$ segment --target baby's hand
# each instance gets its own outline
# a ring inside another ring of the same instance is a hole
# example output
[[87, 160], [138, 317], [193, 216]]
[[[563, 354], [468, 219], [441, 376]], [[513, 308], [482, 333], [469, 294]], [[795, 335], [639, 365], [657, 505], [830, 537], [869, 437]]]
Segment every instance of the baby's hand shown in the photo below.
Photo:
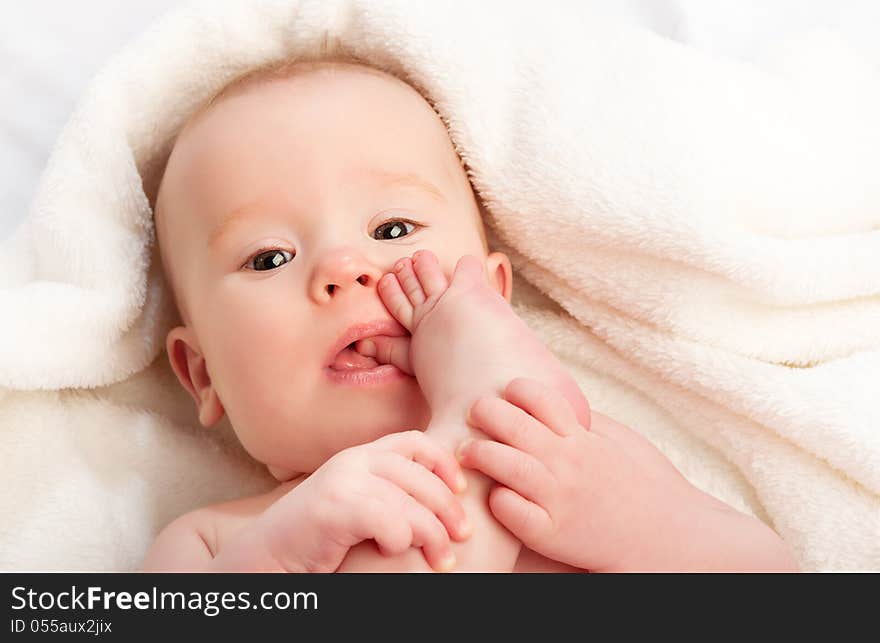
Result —
[[365, 540], [374, 539], [384, 555], [400, 554], [412, 546], [421, 547], [427, 563], [435, 570], [448, 571], [456, 562], [450, 546], [450, 536], [463, 541], [470, 533], [461, 504], [453, 492], [464, 490], [464, 476], [454, 456], [421, 431], [413, 430], [385, 436], [370, 443], [349, 448], [337, 453], [303, 482], [275, 503], [259, 517], [266, 546], [282, 568], [292, 571], [333, 572], [338, 568], [351, 547]]
[[628, 564], [638, 565], [639, 556], [660, 538], [670, 513], [700, 501], [699, 494], [661, 453], [639, 434], [595, 412], [589, 432], [579, 424], [570, 405], [560, 393], [532, 379], [516, 378], [506, 388], [503, 399], [494, 396], [479, 398], [471, 408], [468, 421], [494, 439], [464, 441], [457, 451], [462, 465], [482, 472], [500, 483], [489, 495], [491, 513], [524, 544], [540, 554], [577, 567], [599, 571], [623, 568]]

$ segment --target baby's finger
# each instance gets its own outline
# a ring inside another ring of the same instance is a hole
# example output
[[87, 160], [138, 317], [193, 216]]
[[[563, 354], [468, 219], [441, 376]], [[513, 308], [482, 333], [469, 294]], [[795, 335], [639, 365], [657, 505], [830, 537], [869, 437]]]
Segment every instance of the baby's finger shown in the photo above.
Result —
[[357, 352], [365, 356], [374, 357], [379, 364], [392, 364], [402, 371], [410, 375], [414, 374], [409, 357], [410, 337], [375, 336], [371, 338], [357, 341], [355, 347]]
[[452, 551], [448, 533], [437, 517], [412, 497], [408, 496], [406, 515], [413, 533], [413, 545], [421, 548], [426, 561], [435, 571], [444, 572], [450, 571], [454, 567], [456, 560]]
[[502, 443], [490, 440], [479, 440], [467, 439], [460, 445], [457, 454], [462, 466], [478, 470], [503, 485], [509, 487], [526, 498], [542, 505], [550, 496], [553, 486], [553, 476], [541, 461], [529, 454]]
[[[401, 554], [413, 547], [420, 547], [428, 564], [436, 571], [447, 571], [454, 566], [455, 558], [450, 545], [449, 535], [440, 520], [417, 501], [391, 482], [375, 476], [374, 484], [370, 485], [373, 496], [382, 507], [381, 511], [366, 510], [363, 512], [370, 527], [370, 535], [376, 542], [382, 554], [392, 556]], [[374, 503], [366, 502], [364, 504], [372, 507]]]
[[419, 430], [411, 430], [385, 436], [375, 442], [381, 444], [406, 457], [414, 460], [438, 476], [456, 493], [462, 492], [466, 486], [465, 478], [460, 465], [453, 453]]
[[574, 411], [566, 398], [551, 387], [535, 379], [519, 377], [512, 380], [505, 389], [504, 398], [512, 404], [521, 409], [558, 434], [564, 436], [571, 435], [575, 429], [582, 430], [575, 415]]
[[519, 494], [505, 486], [497, 486], [490, 492], [489, 499], [490, 509], [495, 518], [515, 536], [529, 547], [540, 547], [540, 543], [546, 542], [546, 536], [552, 529], [552, 519], [544, 508], [524, 498]]
[[350, 528], [352, 537], [349, 546], [353, 546], [359, 542], [370, 539], [374, 539], [384, 555], [395, 555], [403, 553], [411, 547], [413, 542], [413, 533], [408, 520], [396, 513], [389, 516], [389, 508], [400, 504], [400, 490], [386, 480], [376, 477], [364, 490], [365, 500], [354, 507]]
[[370, 467], [373, 473], [384, 478], [393, 483], [438, 517], [444, 525], [450, 536], [458, 540], [464, 540], [470, 535], [471, 529], [460, 501], [438, 477], [423, 466], [394, 452], [382, 452]]
[[485, 396], [480, 398], [471, 406], [467, 418], [468, 423], [482, 431], [494, 439], [541, 458], [553, 447], [552, 440], [556, 434], [541, 422], [522, 409], [509, 402], [494, 396]]

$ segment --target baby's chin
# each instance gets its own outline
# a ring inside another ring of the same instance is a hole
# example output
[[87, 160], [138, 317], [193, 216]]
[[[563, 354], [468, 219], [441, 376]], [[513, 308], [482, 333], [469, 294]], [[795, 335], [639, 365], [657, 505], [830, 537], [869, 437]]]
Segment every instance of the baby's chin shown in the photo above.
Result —
[[371, 441], [388, 434], [414, 429], [426, 430], [431, 418], [430, 408], [415, 378], [409, 376], [403, 381], [397, 383], [392, 387], [370, 391], [359, 390], [350, 394], [341, 391], [339, 397], [328, 401], [326, 408], [333, 409], [335, 417], [325, 417], [324, 425], [327, 429], [326, 435], [345, 436], [343, 440], [350, 446]]
[[303, 474], [293, 469], [283, 467], [274, 465], [266, 465], [269, 472], [278, 482], [286, 482], [301, 476]]
[[[417, 429], [424, 431], [430, 419], [430, 414], [424, 415], [420, 409], [415, 413], [400, 413], [400, 417], [387, 420], [381, 424], [364, 427], [360, 427], [355, 431], [351, 431], [351, 425], [346, 426], [350, 439], [344, 444], [334, 445], [325, 456], [318, 457], [313, 461], [294, 464], [265, 464], [270, 474], [280, 482], [286, 482], [304, 475], [309, 475], [318, 469], [335, 454], [345, 449], [375, 441], [387, 435]], [[338, 432], [328, 428], [328, 434], [335, 435], [342, 435], [343, 428], [338, 427]]]

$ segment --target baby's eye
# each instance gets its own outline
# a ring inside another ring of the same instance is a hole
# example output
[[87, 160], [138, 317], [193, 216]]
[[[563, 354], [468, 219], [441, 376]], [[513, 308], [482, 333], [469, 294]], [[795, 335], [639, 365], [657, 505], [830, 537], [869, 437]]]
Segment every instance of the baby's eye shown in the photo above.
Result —
[[405, 220], [391, 220], [380, 225], [373, 231], [373, 239], [393, 240], [407, 235], [415, 229], [416, 224]]
[[249, 259], [246, 265], [249, 267], [254, 266], [252, 269], [256, 271], [267, 271], [272, 270], [289, 261], [296, 255], [286, 250], [276, 249], [269, 250], [260, 252]]

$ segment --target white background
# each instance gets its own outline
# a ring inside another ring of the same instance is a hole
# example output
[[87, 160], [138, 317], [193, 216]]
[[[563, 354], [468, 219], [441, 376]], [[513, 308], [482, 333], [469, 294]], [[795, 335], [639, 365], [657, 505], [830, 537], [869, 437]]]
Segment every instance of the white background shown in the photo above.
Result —
[[[53, 144], [84, 88], [107, 59], [160, 15], [183, 0], [0, 0], [0, 240], [9, 235], [24, 217]], [[590, 3], [643, 25], [661, 34], [714, 54], [750, 61], [760, 60], [763, 52], [784, 36], [820, 27], [838, 32], [864, 53], [867, 59], [880, 66], [880, 2], [866, 0], [595, 0]], [[542, 10], [565, 1], [534, 3]]]
[[84, 89], [106, 60], [170, 7], [181, 4], [181, 0], [0, 0], [0, 240], [7, 237], [24, 217], [54, 142]]

